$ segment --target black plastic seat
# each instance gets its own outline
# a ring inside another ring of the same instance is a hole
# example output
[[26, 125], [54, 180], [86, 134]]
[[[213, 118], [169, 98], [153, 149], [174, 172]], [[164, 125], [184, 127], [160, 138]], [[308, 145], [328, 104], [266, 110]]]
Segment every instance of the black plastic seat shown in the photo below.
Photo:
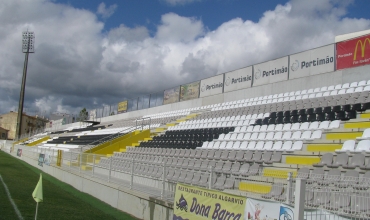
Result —
[[271, 118], [276, 118], [277, 117], [276, 112], [271, 112], [269, 116]]
[[294, 109], [295, 110], [291, 110], [290, 115], [290, 116], [294, 116], [298, 115], [298, 110]]
[[298, 119], [298, 122], [303, 123], [303, 122], [307, 122], [307, 115], [303, 114], [305, 115], [300, 115]]
[[335, 120], [346, 120], [345, 113], [346, 112], [341, 111], [337, 111], [339, 112], [335, 112]]
[[307, 108], [306, 111], [306, 115], [309, 115], [314, 114], [314, 108]]
[[275, 124], [283, 124], [283, 117], [277, 117], [275, 121]]
[[290, 119], [291, 123], [297, 123], [299, 118], [299, 116], [297, 115], [293, 115], [293, 117], [292, 115]]
[[319, 114], [321, 114], [323, 112], [323, 108], [322, 107], [318, 107], [314, 109], [314, 113]]
[[316, 121], [316, 114], [314, 113], [309, 115], [308, 114], [307, 120], [308, 122], [312, 122]]
[[302, 109], [298, 110], [298, 115], [305, 115], [306, 113], [306, 109]]
[[285, 116], [283, 119], [283, 123], [286, 124], [291, 123], [291, 117], [289, 116]]
[[268, 122], [269, 126], [271, 124], [275, 124], [276, 122], [276, 118], [270, 118]]

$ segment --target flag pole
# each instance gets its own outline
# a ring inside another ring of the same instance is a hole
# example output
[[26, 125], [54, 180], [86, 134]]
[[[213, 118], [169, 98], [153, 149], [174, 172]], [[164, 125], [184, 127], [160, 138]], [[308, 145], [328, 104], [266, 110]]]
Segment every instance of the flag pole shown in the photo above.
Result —
[[38, 206], [39, 203], [37, 201], [36, 209], [35, 220], [37, 220]]

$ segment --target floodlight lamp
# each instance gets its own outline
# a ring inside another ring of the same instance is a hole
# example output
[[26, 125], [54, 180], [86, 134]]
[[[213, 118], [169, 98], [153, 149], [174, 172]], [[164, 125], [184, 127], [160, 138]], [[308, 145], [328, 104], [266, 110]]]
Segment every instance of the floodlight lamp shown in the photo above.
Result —
[[22, 38], [23, 36], [22, 43], [22, 52], [25, 53], [34, 53], [34, 41], [35, 37], [34, 32], [33, 32], [26, 31], [22, 33]]

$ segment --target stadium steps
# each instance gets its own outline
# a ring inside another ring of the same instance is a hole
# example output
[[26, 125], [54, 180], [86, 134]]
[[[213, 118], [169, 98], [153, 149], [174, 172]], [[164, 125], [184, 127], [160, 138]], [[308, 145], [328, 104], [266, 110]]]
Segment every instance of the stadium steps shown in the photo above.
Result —
[[282, 160], [283, 160], [285, 164], [289, 164], [304, 165], [311, 165], [320, 162], [321, 157], [319, 156], [304, 156], [294, 155], [290, 155], [288, 156], [283, 156]]
[[24, 142], [28, 140], [29, 140], [29, 138], [25, 138], [18, 141], [15, 141], [13, 144], [13, 146]]
[[45, 141], [47, 141], [50, 137], [51, 136], [46, 136], [40, 139], [30, 143], [25, 146], [35, 146]]
[[144, 140], [144, 138], [149, 138], [150, 136], [150, 131], [148, 130], [141, 131], [135, 130], [137, 131], [132, 132], [121, 137], [115, 139], [109, 142], [104, 143], [92, 149], [90, 153], [98, 154], [103, 155], [113, 155], [115, 151], [116, 152], [125, 152], [126, 150], [126, 146], [138, 146], [140, 141]]
[[342, 144], [332, 143], [324, 144], [326, 143], [321, 144], [319, 143], [315, 143], [313, 144], [307, 144], [306, 147], [306, 151], [309, 152], [333, 152], [338, 149], [340, 149], [342, 148]]
[[249, 181], [244, 181], [244, 180], [239, 183], [239, 190], [251, 193], [264, 194], [269, 193], [272, 187], [272, 184], [270, 183], [261, 182]]

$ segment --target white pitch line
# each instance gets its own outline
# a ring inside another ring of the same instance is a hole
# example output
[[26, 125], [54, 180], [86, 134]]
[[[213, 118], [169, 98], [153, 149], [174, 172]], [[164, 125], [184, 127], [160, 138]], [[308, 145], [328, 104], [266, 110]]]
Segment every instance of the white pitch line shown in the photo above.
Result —
[[10, 193], [7, 186], [0, 175], [0, 179], [3, 184], [6, 191], [8, 197], [17, 215], [20, 220], [23, 220], [23, 218], [21, 214], [16, 205], [11, 197]]

